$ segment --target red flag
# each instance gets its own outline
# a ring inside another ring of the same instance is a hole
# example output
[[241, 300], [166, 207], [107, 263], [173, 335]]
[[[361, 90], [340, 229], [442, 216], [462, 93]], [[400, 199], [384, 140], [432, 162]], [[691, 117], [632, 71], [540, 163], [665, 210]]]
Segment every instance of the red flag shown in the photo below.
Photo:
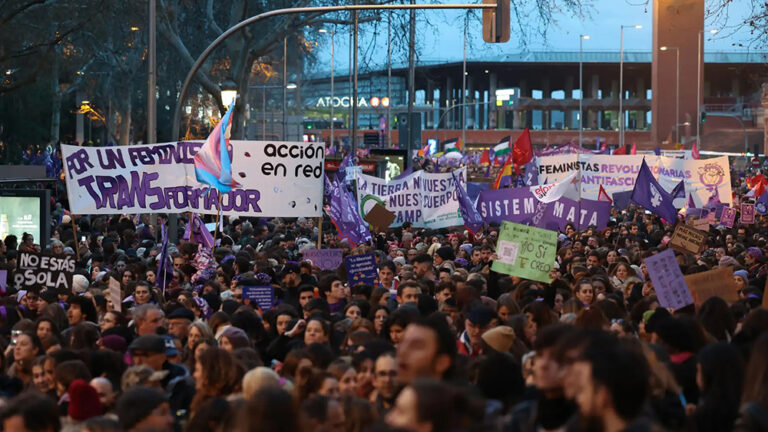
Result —
[[613, 155], [625, 155], [627, 154], [627, 150], [626, 146], [621, 146], [614, 150]]
[[483, 151], [483, 152], [480, 159], [480, 164], [483, 165], [489, 165], [490, 163], [490, 159], [489, 150], [487, 149]]
[[[600, 151], [602, 152], [606, 151], [608, 147], [607, 146], [607, 140], [606, 140], [601, 143]], [[598, 140], [600, 139], [598, 136]]]
[[514, 143], [512, 154], [512, 161], [517, 171], [519, 167], [524, 165], [531, 161], [533, 157], [533, 152], [531, 142], [529, 129], [526, 127], [524, 130]]
[[498, 189], [504, 186], [512, 184], [512, 159], [508, 158], [502, 167], [495, 180], [493, 185], [493, 189]]
[[607, 193], [603, 186], [601, 184], [600, 187], [597, 201], [606, 201], [612, 203], [613, 201]]
[[637, 150], [636, 146], [636, 142], [633, 142], [632, 144], [631, 151], [631, 155], [636, 155]]
[[765, 185], [763, 182], [756, 182], [756, 184], [746, 195], [745, 193], [745, 197], [749, 197], [758, 198], [764, 193], [766, 192]]
[[691, 157], [694, 159], [699, 159], [700, 156], [698, 148], [697, 142], [695, 139], [692, 144], [691, 153]]

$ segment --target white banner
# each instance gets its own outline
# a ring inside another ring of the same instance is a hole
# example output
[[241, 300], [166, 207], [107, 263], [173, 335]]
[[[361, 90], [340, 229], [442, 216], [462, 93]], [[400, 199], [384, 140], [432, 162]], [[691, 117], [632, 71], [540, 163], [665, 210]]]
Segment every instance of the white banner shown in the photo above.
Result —
[[716, 188], [721, 202], [732, 204], [730, 172], [727, 156], [696, 160], [652, 155], [613, 155], [571, 154], [565, 155], [542, 157], [537, 159], [539, 166], [539, 180], [542, 184], [560, 182], [570, 174], [579, 171], [581, 176], [581, 198], [597, 200], [601, 184], [610, 197], [617, 192], [631, 191], [643, 160], [647, 163], [650, 169], [661, 185], [667, 192], [671, 192], [681, 180], [685, 180], [686, 197], [675, 200], [678, 208], [684, 204], [688, 194], [692, 194], [697, 207], [705, 205]]
[[[199, 142], [170, 143], [116, 147], [83, 147], [62, 145], [68, 195], [72, 212], [78, 214], [180, 213], [189, 211], [204, 214], [217, 214], [218, 191], [196, 180], [193, 158], [203, 143]], [[231, 141], [232, 178], [241, 186], [222, 195], [222, 214], [270, 217], [319, 217], [322, 213], [324, 162], [325, 150], [323, 144], [296, 142]]]
[[[459, 208], [459, 204], [452, 173], [439, 173], [435, 174], [418, 171], [398, 180], [387, 182], [381, 178], [360, 174], [356, 176], [358, 203], [363, 217], [378, 202], [396, 215], [391, 227], [401, 226], [405, 222], [410, 222], [415, 227], [440, 228], [464, 225]], [[465, 167], [454, 171], [461, 184], [466, 187], [466, 177]]]

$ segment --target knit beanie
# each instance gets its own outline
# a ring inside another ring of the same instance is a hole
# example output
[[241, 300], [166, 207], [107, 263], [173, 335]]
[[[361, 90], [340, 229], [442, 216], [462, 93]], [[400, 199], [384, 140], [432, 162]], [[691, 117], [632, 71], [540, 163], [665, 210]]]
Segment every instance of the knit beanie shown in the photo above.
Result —
[[749, 282], [748, 273], [746, 270], [738, 270], [733, 272], [734, 276], [740, 277], [744, 280], [745, 284]]
[[241, 329], [233, 326], [229, 326], [221, 335], [221, 339], [222, 338], [226, 337], [234, 349], [242, 348], [247, 347], [252, 347], [250, 340], [246, 333]]
[[482, 334], [482, 338], [488, 346], [497, 351], [502, 352], [508, 352], [514, 343], [516, 337], [513, 329], [510, 327], [501, 325], [489, 330]]
[[68, 408], [68, 413], [69, 417], [78, 422], [86, 420], [90, 418], [102, 415], [102, 408], [97, 391], [84, 380], [80, 379], [75, 379], [69, 386], [68, 391], [70, 402]]
[[76, 294], [82, 294], [88, 289], [89, 283], [85, 276], [76, 273], [73, 277], [72, 287], [73, 287], [72, 291]]
[[455, 254], [453, 250], [450, 246], [444, 246], [442, 247], [441, 247], [436, 250], [436, 254], [441, 257], [444, 261], [451, 261], [455, 259]]

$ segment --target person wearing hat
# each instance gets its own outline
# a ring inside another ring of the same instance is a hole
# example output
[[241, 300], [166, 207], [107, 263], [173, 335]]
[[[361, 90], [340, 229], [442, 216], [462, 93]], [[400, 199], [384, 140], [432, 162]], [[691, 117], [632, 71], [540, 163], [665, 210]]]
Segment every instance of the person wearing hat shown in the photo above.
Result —
[[453, 249], [449, 246], [442, 246], [437, 249], [433, 257], [433, 262], [436, 267], [440, 266], [443, 262], [447, 261], [451, 261], [455, 260], [455, 254]]
[[744, 260], [745, 260], [745, 266], [747, 267], [749, 275], [753, 277], [753, 278], [757, 276], [759, 270], [764, 264], [763, 253], [761, 249], [756, 247], [749, 247], [747, 250]]
[[174, 412], [188, 409], [194, 394], [195, 385], [187, 370], [184, 366], [168, 361], [168, 354], [176, 350], [172, 340], [169, 347], [163, 335], [149, 334], [136, 338], [131, 344], [128, 350], [133, 360], [133, 365], [143, 365], [148, 366], [157, 372], [164, 371], [169, 372], [161, 382], [163, 388], [169, 396], [169, 401]]
[[738, 270], [733, 272], [735, 284], [736, 284], [736, 289], [738, 293], [741, 293], [748, 284], [749, 283], [749, 279], [747, 270]]
[[188, 333], [189, 326], [195, 318], [194, 312], [185, 307], [179, 307], [170, 312], [167, 318], [168, 322], [168, 332], [174, 337], [180, 339], [184, 345], [185, 344]]
[[277, 279], [280, 283], [280, 290], [277, 290], [276, 294], [277, 298], [281, 299], [285, 302], [299, 308], [298, 293], [298, 287], [306, 283], [311, 283], [311, 279], [307, 275], [302, 273], [298, 264], [293, 262], [286, 262], [282, 269], [277, 275]]
[[173, 431], [174, 419], [172, 415], [172, 407], [167, 397], [161, 392], [153, 388], [139, 386], [126, 391], [118, 400], [116, 408], [116, 412], [119, 418], [120, 422], [127, 432], [152, 430], [155, 431]]
[[498, 321], [494, 312], [489, 308], [482, 305], [478, 305], [470, 310], [465, 320], [465, 330], [462, 332], [457, 341], [457, 350], [459, 354], [463, 354], [472, 359], [482, 355], [483, 349], [483, 334], [492, 328], [494, 320]]

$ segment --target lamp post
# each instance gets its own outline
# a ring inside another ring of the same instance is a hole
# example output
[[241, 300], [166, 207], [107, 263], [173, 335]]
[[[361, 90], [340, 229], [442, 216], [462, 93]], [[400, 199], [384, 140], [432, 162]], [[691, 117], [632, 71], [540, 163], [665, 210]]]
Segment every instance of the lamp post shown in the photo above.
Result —
[[579, 146], [583, 145], [582, 144], [583, 134], [583, 55], [582, 57], [583, 49], [583, 40], [591, 39], [589, 35], [579, 35], [579, 86], [580, 90], [579, 107]]
[[330, 33], [331, 43], [331, 56], [330, 63], [331, 61], [330, 74], [330, 118], [331, 122], [330, 131], [330, 147], [335, 147], [334, 134], [334, 52], [335, 50], [334, 45], [334, 41], [335, 31], [333, 30], [329, 31], [324, 28], [317, 30], [321, 33]]
[[679, 137], [679, 78], [679, 54], [680, 52], [679, 47], [663, 46], [659, 50], [664, 51], [674, 50], [676, 53], [676, 93], [675, 116], [675, 130], [676, 144], [680, 142]]
[[287, 37], [288, 36], [284, 37], [283, 52], [283, 97], [282, 120], [282, 140], [285, 141], [286, 139], [286, 121], [287, 99], [287, 41]]
[[236, 100], [238, 94], [237, 87], [236, 83], [229, 79], [220, 84], [222, 104], [228, 109], [233, 105]]
[[[697, 145], [701, 148], [700, 136], [701, 122], [701, 90], [703, 70], [703, 36], [704, 30], [700, 30], [698, 33], [698, 43], [697, 82], [697, 114], [696, 137]], [[708, 32], [713, 35], [717, 34], [719, 30], [715, 29], [712, 29]]]
[[643, 25], [621, 25], [620, 38], [620, 66], [619, 89], [619, 109], [618, 113], [619, 121], [619, 147], [621, 148], [625, 145], [624, 140], [625, 120], [623, 110], [623, 100], [624, 96], [623, 85], [623, 37], [624, 29], [627, 28], [641, 29]]

